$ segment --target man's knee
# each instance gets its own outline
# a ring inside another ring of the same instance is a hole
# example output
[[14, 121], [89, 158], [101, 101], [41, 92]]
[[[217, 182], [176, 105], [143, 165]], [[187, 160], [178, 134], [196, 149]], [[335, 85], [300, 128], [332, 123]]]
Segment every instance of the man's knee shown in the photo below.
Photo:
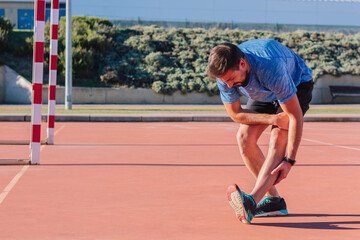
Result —
[[247, 131], [243, 128], [240, 127], [238, 131], [236, 136], [240, 151], [241, 154], [245, 154], [247, 149], [250, 149], [248, 148], [257, 144], [257, 139]]
[[281, 129], [277, 127], [273, 127], [275, 128], [272, 128], [271, 133], [270, 142], [274, 142], [273, 143], [280, 141], [287, 141], [288, 131], [286, 130]]

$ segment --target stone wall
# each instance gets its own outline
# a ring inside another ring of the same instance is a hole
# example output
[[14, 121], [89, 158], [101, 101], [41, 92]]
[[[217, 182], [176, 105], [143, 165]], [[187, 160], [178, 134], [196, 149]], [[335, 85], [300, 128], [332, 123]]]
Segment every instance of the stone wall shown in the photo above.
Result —
[[[170, 96], [155, 93], [152, 89], [140, 89], [118, 88], [95, 88], [73, 87], [72, 92], [72, 98], [73, 104], [221, 104], [220, 96], [208, 96], [207, 94], [193, 93], [184, 95], [177, 92]], [[56, 98], [56, 102], [60, 104], [64, 104], [65, 88], [63, 87], [57, 87]], [[43, 103], [47, 103], [47, 98], [48, 90], [45, 86], [43, 89]]]
[[[325, 104], [332, 103], [332, 98], [330, 92], [329, 86], [332, 85], [341, 85], [356, 86], [360, 86], [360, 76], [346, 75], [344, 75], [337, 77], [330, 75], [324, 75], [316, 81], [314, 87], [312, 104]], [[337, 103], [344, 104], [355, 104], [355, 103], [359, 104], [360, 102], [360, 97], [337, 97], [336, 99]]]
[[[72, 92], [73, 104], [221, 104], [220, 96], [208, 96], [207, 94], [193, 93], [184, 95], [178, 92], [170, 96], [155, 93], [152, 89], [108, 88], [97, 88], [73, 87]], [[32, 87], [30, 82], [29, 82], [10, 68], [6, 66], [0, 66], [0, 103], [5, 104], [31, 104], [31, 91]], [[360, 76], [344, 75], [337, 77], [326, 75], [318, 79], [314, 87], [312, 104], [329, 104], [333, 102], [330, 94], [329, 85], [341, 85], [360, 86]], [[340, 104], [360, 103], [360, 97], [338, 97], [336, 102]], [[57, 87], [56, 100], [57, 104], [64, 104], [65, 92], [65, 87]], [[44, 85], [43, 90], [43, 103], [47, 103], [48, 88]], [[241, 103], [245, 104], [247, 100], [245, 97], [241, 97]]]
[[0, 103], [13, 104], [31, 104], [32, 99], [31, 98], [32, 90], [32, 84], [20, 75], [10, 68], [6, 66], [0, 66]]
[[5, 70], [5, 66], [0, 66], [0, 103], [4, 103], [4, 94], [5, 88], [4, 84]]

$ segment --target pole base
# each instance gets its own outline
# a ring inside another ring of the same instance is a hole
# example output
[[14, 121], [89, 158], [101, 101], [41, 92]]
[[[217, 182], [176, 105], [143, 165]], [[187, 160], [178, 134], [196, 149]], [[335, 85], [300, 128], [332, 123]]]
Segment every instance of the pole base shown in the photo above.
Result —
[[[30, 141], [28, 140], [2, 140], [4, 141], [0, 141], [0, 145], [29, 145], [30, 143]], [[41, 140], [41, 145], [45, 145], [47, 144], [47, 140]]]
[[31, 164], [30, 160], [28, 159], [0, 159], [0, 165], [27, 165]]

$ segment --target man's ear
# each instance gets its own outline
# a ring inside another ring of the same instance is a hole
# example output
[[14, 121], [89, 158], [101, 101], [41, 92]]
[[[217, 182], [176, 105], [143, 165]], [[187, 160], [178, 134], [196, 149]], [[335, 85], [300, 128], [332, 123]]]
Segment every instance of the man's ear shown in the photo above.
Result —
[[246, 63], [244, 59], [242, 59], [244, 58], [240, 59], [239, 64], [239, 68], [245, 68], [246, 67]]

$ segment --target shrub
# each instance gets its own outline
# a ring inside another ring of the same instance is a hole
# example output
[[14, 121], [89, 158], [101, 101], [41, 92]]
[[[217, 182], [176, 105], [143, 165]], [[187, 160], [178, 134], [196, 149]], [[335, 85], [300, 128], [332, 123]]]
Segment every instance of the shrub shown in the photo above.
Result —
[[[343, 34], [323, 33], [303, 31], [276, 34], [268, 31], [243, 31], [236, 29], [232, 30], [228, 29], [223, 30], [213, 29], [208, 30], [200, 29], [165, 29], [154, 26], [146, 27], [137, 26], [127, 29], [117, 29], [117, 38], [122, 40], [116, 43], [118, 55], [114, 57], [115, 61], [108, 65], [116, 65], [116, 71], [110, 70], [112, 74], [118, 74], [117, 78], [123, 85], [132, 86], [151, 86], [153, 90], [159, 93], [170, 94], [178, 90], [183, 93], [196, 92], [206, 92], [210, 95], [218, 94], [216, 82], [209, 80], [206, 74], [207, 58], [212, 47], [221, 42], [231, 42], [239, 44], [250, 39], [271, 38], [281, 42], [301, 56], [314, 71], [314, 80], [324, 74], [340, 75], [345, 73], [358, 74], [359, 69], [356, 61], [359, 57], [359, 36], [353, 35], [346, 36]], [[126, 36], [119, 37], [124, 32]]]
[[1, 17], [0, 18], [0, 51], [4, 51], [8, 49], [9, 45], [9, 39], [11, 32], [12, 34], [13, 27], [8, 19]]
[[[212, 48], [220, 42], [230, 42], [237, 44], [253, 39], [268, 38], [277, 40], [287, 46], [299, 55], [313, 71], [315, 80], [323, 74], [339, 75], [344, 74], [360, 75], [360, 33], [352, 35], [346, 35], [339, 33], [329, 33], [302, 31], [277, 33], [266, 31], [244, 31], [237, 29], [228, 29], [222, 30], [213, 28], [208, 30], [198, 28], [190, 29], [163, 28], [155, 26], [138, 26], [127, 28], [114, 27], [109, 20], [93, 17], [73, 17], [73, 70], [75, 87], [80, 81], [91, 81], [99, 85], [150, 88], [159, 93], [170, 94], [176, 91], [181, 91], [182, 93], [199, 92], [215, 95], [219, 93], [216, 82], [209, 79], [206, 73], [208, 56]], [[60, 20], [58, 58], [58, 69], [60, 76], [60, 80], [64, 78], [65, 72], [65, 17]], [[49, 23], [46, 26], [45, 65], [48, 69], [49, 47]], [[30, 36], [26, 41], [26, 49], [32, 49], [32, 39]]]

